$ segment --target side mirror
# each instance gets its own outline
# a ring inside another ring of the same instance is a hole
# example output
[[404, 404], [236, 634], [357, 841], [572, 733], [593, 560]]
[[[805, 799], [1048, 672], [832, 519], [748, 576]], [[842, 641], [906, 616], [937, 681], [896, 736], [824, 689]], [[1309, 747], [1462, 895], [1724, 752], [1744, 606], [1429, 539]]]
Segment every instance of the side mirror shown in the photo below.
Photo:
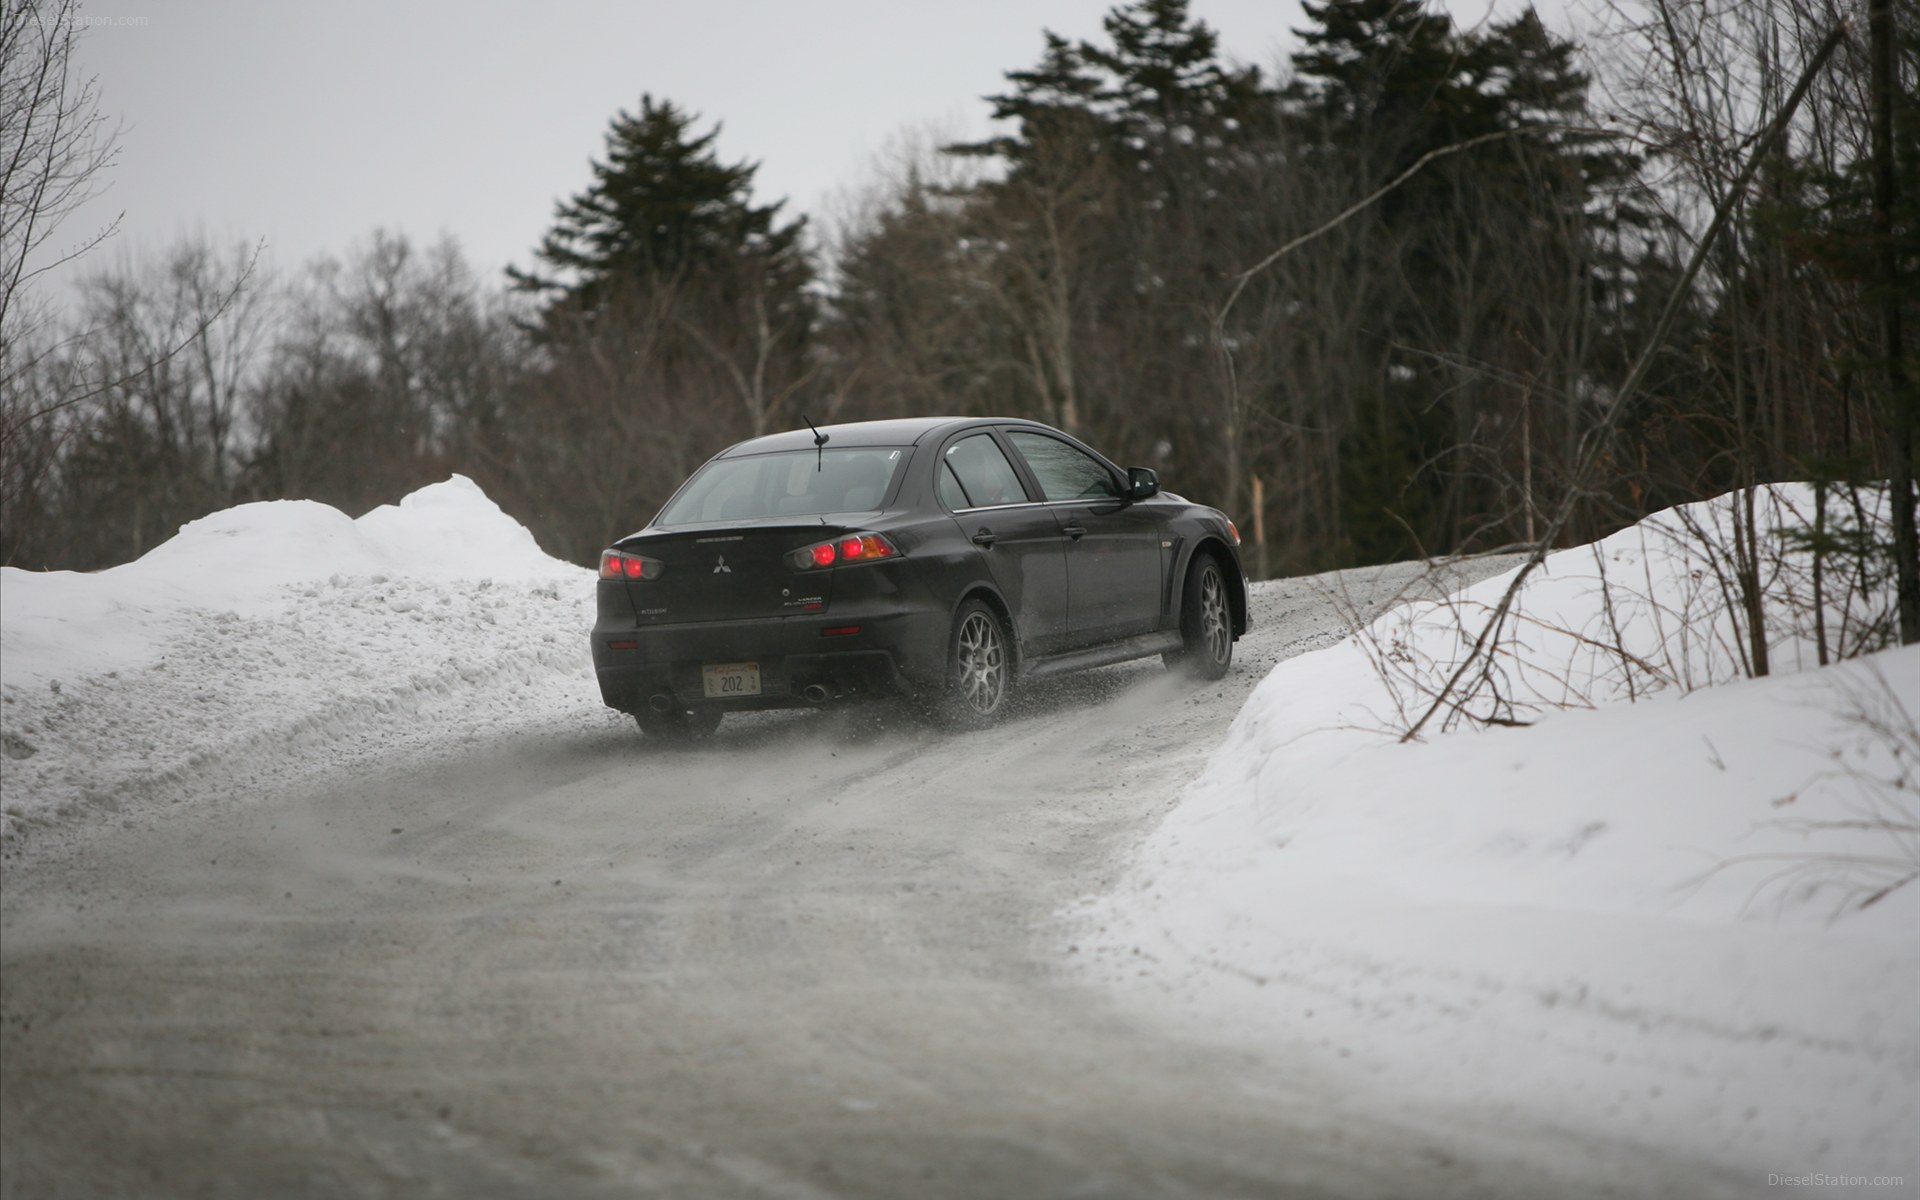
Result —
[[1128, 484], [1126, 499], [1130, 501], [1144, 500], [1157, 494], [1160, 490], [1156, 472], [1148, 467], [1128, 467]]

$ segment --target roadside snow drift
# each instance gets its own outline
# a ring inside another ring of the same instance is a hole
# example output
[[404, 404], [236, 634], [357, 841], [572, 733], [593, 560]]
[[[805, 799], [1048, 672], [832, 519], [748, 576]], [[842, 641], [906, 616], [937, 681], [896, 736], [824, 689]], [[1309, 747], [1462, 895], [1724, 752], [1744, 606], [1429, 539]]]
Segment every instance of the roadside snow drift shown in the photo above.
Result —
[[[1724, 1166], [1735, 1190], [1759, 1189], [1769, 1176], [1920, 1177], [1920, 882], [1915, 771], [1920, 755], [1920, 648], [1886, 652], [1825, 669], [1739, 681], [1742, 640], [1725, 606], [1711, 603], [1713, 568], [1689, 532], [1725, 522], [1730, 498], [1669, 513], [1594, 546], [1553, 555], [1523, 590], [1518, 639], [1501, 658], [1501, 716], [1529, 727], [1456, 728], [1402, 745], [1398, 738], [1457, 662], [1513, 577], [1491, 578], [1447, 602], [1408, 604], [1342, 644], [1280, 663], [1258, 687], [1207, 768], [1149, 839], [1120, 889], [1081, 910], [1079, 952], [1141, 1004], [1167, 1005], [1234, 1040], [1313, 1049], [1314, 1066], [1368, 1079], [1389, 1094], [1472, 1106], [1461, 1110], [1678, 1149]], [[1775, 671], [1812, 666], [1809, 606], [1772, 614]], [[1809, 496], [1789, 489], [1759, 506], [1777, 530]], [[1773, 567], [1788, 574], [1806, 565], [1785, 551]], [[1845, 614], [1826, 612], [1832, 638]]]
[[591, 572], [551, 558], [468, 479], [456, 476], [354, 520], [326, 505], [301, 500], [249, 504], [207, 516], [133, 563], [95, 573], [0, 571], [0, 838], [69, 813], [173, 800], [190, 771], [201, 785], [210, 771], [247, 787], [377, 759], [398, 750], [511, 729], [539, 710], [576, 709], [589, 720], [599, 708], [585, 642], [592, 619]]
[[[1441, 716], [1410, 744], [1397, 739], [1461, 656], [1507, 579], [1389, 612], [1360, 637], [1283, 662], [1258, 686], [1210, 763], [1148, 839], [1118, 890], [1087, 902], [1071, 922], [1074, 956], [1123, 996], [1289, 1073], [1418, 1121], [1459, 1114], [1438, 1136], [1496, 1140], [1521, 1157], [1548, 1143], [1593, 1145], [1597, 1170], [1634, 1141], [1703, 1158], [1741, 1195], [1774, 1179], [1920, 1177], [1920, 906], [1914, 764], [1920, 761], [1920, 650], [1891, 651], [1816, 670], [1817, 640], [1857, 648], [1884, 632], [1884, 598], [1830, 577], [1814, 602], [1804, 555], [1771, 553], [1766, 569], [1784, 603], [1768, 630], [1775, 677], [1741, 681], [1752, 648], [1719, 587], [1726, 567], [1696, 534], [1726, 524], [1730, 500], [1677, 511], [1588, 548], [1556, 555], [1527, 587], [1494, 683], [1466, 712], [1525, 725], [1487, 729]], [[314, 502], [251, 504], [205, 518], [134, 563], [95, 574], [0, 572], [0, 832], [11, 852], [65, 815], [155, 817], [169, 801], [228, 802], [498, 737], [619, 719], [600, 707], [587, 654], [592, 573], [550, 558], [470, 482], [457, 476], [355, 520]], [[1804, 523], [1809, 494], [1787, 488], [1756, 505], [1768, 529]]]

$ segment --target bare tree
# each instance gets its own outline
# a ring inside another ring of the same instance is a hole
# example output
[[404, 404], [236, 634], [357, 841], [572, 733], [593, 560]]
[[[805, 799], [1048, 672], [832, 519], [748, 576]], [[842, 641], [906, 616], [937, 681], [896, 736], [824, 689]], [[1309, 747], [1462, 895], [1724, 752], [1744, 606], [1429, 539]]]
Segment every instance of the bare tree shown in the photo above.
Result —
[[33, 283], [48, 272], [79, 257], [111, 235], [118, 219], [65, 246], [54, 241], [67, 217], [98, 191], [114, 153], [112, 131], [101, 114], [93, 81], [80, 75], [74, 54], [78, 32], [76, 0], [23, 0], [0, 9], [0, 510], [9, 516], [0, 561], [10, 561], [14, 530], [42, 509], [41, 491], [57, 459], [63, 436], [48, 417], [82, 392], [51, 357], [61, 348], [46, 305], [35, 301]]
[[[1847, 32], [1843, 26], [1832, 29], [1811, 53], [1791, 91], [1759, 130], [1737, 139], [1735, 153], [1739, 165], [1717, 190], [1717, 203], [1687, 263], [1601, 421], [1586, 434], [1567, 495], [1557, 507], [1541, 544], [1535, 547], [1444, 682], [1431, 693], [1418, 717], [1410, 721], [1403, 738], [1416, 739], [1432, 720], [1485, 719], [1504, 710], [1494, 657], [1510, 629], [1513, 607], [1528, 577], [1543, 563], [1552, 544], [1570, 520], [1584, 488], [1596, 480], [1599, 467], [1623, 417], [1637, 399], [1652, 363], [1664, 350], [1676, 315], [1692, 300], [1695, 283], [1762, 164], [1783, 139], [1802, 101]], [[1742, 518], [1735, 536], [1747, 546], [1735, 558], [1743, 573], [1740, 585], [1746, 598], [1749, 650], [1760, 652], [1749, 660], [1752, 673], [1764, 674], [1766, 638], [1759, 572], [1754, 488], [1736, 502]], [[1689, 94], [1682, 93], [1683, 108], [1695, 108]], [[1680, 49], [1689, 43], [1681, 38], [1669, 48]], [[1671, 11], [1671, 0], [1663, 0], [1663, 11]]]
[[[237, 255], [224, 279], [210, 275], [204, 249], [174, 262], [169, 281], [135, 280], [123, 269], [117, 285], [97, 276], [84, 310], [101, 324], [60, 320], [39, 287], [51, 273], [81, 260], [115, 232], [119, 217], [68, 240], [66, 222], [101, 189], [115, 152], [115, 133], [99, 109], [97, 88], [75, 60], [81, 24], [76, 0], [22, 0], [0, 8], [0, 561], [14, 562], [22, 552], [57, 554], [57, 565], [101, 565], [67, 533], [90, 533], [90, 527], [71, 525], [73, 496], [86, 494], [87, 451], [112, 438], [107, 428], [129, 396], [198, 391], [197, 420], [178, 425], [168, 404], [144, 411], [145, 434], [177, 448], [190, 445], [203, 477], [221, 494], [230, 482], [230, 442], [242, 400], [235, 389], [241, 365], [225, 355], [252, 351], [230, 340], [217, 346], [199, 340], [241, 300], [258, 253]], [[146, 543], [145, 516], [113, 530], [124, 540], [113, 561]], [[256, 328], [252, 314], [236, 314], [238, 327]], [[125, 473], [125, 464], [101, 461], [97, 469]], [[199, 354], [174, 363], [192, 345]]]
[[610, 291], [594, 319], [573, 332], [525, 386], [511, 415], [512, 452], [503, 462], [511, 494], [523, 498], [535, 532], [552, 553], [588, 562], [612, 539], [641, 525], [696, 464], [731, 439], [713, 429], [713, 413], [728, 413], [727, 396], [703, 389], [696, 395], [670, 363], [678, 290], [655, 281], [654, 286]]
[[80, 257], [112, 235], [119, 218], [66, 245], [53, 241], [68, 217], [102, 188], [102, 176], [115, 154], [114, 133], [99, 110], [97, 89], [92, 78], [80, 75], [75, 53], [79, 30], [77, 0], [21, 0], [0, 11], [0, 341], [12, 349], [0, 364], [0, 383], [27, 365], [13, 357], [45, 314], [27, 312], [30, 285], [41, 276]]
[[879, 417], [941, 413], [1029, 415], [1059, 423], [1081, 421], [1078, 398], [1086, 356], [1085, 292], [1090, 254], [1084, 220], [1071, 206], [1085, 191], [1060, 170], [1043, 173], [1046, 181], [996, 191], [979, 158], [945, 152], [952, 139], [931, 133], [913, 139], [876, 168], [880, 178], [856, 210], [843, 219], [833, 245], [835, 280], [822, 354], [825, 400], [850, 416]]
[[248, 450], [247, 492], [258, 497], [296, 496], [319, 499], [358, 512], [458, 470], [493, 486], [509, 477], [515, 448], [506, 427], [509, 407], [518, 395], [530, 351], [507, 298], [482, 285], [450, 239], [422, 249], [400, 235], [379, 232], [343, 259], [317, 259], [289, 290], [270, 361], [251, 402], [256, 431]]
[[789, 400], [809, 384], [813, 373], [802, 355], [810, 312], [796, 305], [783, 306], [766, 260], [743, 258], [727, 265], [719, 272], [691, 280], [662, 280], [655, 292], [678, 301], [660, 315], [693, 344], [724, 381], [731, 399], [738, 405], [749, 437], [769, 432]]
[[139, 555], [183, 523], [233, 502], [247, 414], [270, 316], [262, 287], [231, 291], [230, 280], [248, 273], [253, 252], [241, 245], [224, 254], [191, 241], [148, 263], [126, 261], [88, 276], [78, 287], [74, 310], [51, 335], [57, 349], [40, 357], [36, 370], [16, 380], [13, 391], [35, 410], [17, 429], [18, 444], [35, 454], [9, 456], [10, 471], [37, 455], [38, 477], [19, 480], [11, 498], [28, 511], [7, 511], [4, 536], [9, 559], [30, 564], [98, 568]]

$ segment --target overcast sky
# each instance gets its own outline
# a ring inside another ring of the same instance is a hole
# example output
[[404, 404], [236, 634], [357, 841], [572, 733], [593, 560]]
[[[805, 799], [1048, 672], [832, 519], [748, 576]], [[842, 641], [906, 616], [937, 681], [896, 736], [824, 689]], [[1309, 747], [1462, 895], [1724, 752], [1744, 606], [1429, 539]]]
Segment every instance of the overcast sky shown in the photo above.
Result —
[[[300, 4], [243, 0], [89, 0], [81, 59], [97, 77], [103, 112], [125, 123], [109, 191], [60, 234], [67, 242], [124, 211], [122, 231], [106, 256], [152, 253], [181, 237], [200, 233], [221, 243], [266, 240], [269, 265], [285, 270], [321, 253], [339, 254], [380, 227], [428, 240], [451, 233], [481, 271], [526, 264], [558, 201], [583, 189], [611, 117], [649, 92], [723, 124], [718, 150], [725, 161], [758, 161], [757, 200], [787, 199], [787, 211], [831, 216], [837, 198], [871, 180], [873, 160], [909, 129], [973, 138], [988, 132], [986, 95], [1004, 89], [1003, 73], [1038, 61], [1044, 27], [1073, 38], [1095, 38], [1111, 0], [615, 0], [525, 4], [488, 1]], [[1290, 28], [1304, 23], [1296, 0], [1193, 0], [1191, 11], [1216, 29], [1227, 57], [1268, 68], [1296, 47]], [[1490, 0], [1456, 0], [1450, 7], [1463, 25], [1483, 19]]]

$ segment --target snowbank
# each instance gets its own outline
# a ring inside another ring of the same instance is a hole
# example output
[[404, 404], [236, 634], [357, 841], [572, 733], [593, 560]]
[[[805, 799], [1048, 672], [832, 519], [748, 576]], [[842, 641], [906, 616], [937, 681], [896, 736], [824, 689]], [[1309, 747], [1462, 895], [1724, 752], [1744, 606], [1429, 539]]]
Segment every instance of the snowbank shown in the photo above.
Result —
[[309, 500], [248, 504], [207, 516], [133, 563], [94, 573], [0, 571], [0, 838], [80, 809], [108, 809], [170, 798], [189, 774], [216, 767], [251, 784], [378, 757], [399, 747], [510, 726], [542, 711], [598, 710], [585, 638], [592, 621], [591, 572], [543, 555], [530, 535], [464, 477], [456, 476], [356, 519]]
[[[1460, 1111], [1701, 1154], [1756, 1190], [1765, 1174], [1920, 1177], [1920, 1019], [1920, 885], [1888, 890], [1920, 852], [1886, 825], [1913, 821], [1920, 651], [1888, 652], [1832, 668], [1737, 683], [1746, 640], [1719, 593], [1720, 564], [1674, 530], [1724, 521], [1727, 509], [1708, 504], [1553, 559], [1525, 594], [1514, 652], [1502, 658], [1500, 715], [1535, 724], [1474, 732], [1465, 724], [1406, 745], [1393, 736], [1458, 656], [1507, 580], [1389, 613], [1363, 638], [1283, 662], [1258, 687], [1206, 770], [1147, 841], [1123, 886], [1077, 913], [1078, 955], [1139, 1002], [1200, 1019], [1196, 1028], [1350, 1088], [1463, 1104]], [[587, 655], [592, 574], [549, 558], [467, 480], [457, 477], [358, 519], [305, 501], [249, 505], [205, 518], [133, 564], [87, 575], [0, 570], [0, 834], [9, 841], [66, 813], [140, 810], [186, 796], [304, 785], [341, 770], [557, 723], [616, 722], [599, 704]], [[1776, 670], [1810, 667], [1815, 653], [1803, 562], [1786, 553], [1769, 560], [1790, 600], [1769, 625]], [[1828, 594], [1822, 620], [1830, 640], [1873, 636], [1874, 597]], [[1777, 524], [1807, 497], [1787, 490], [1763, 505]], [[1618, 630], [1629, 653], [1605, 649]]]
[[[1529, 579], [1508, 616], [1489, 684], [1463, 706], [1473, 717], [1525, 722], [1568, 707], [1590, 707], [1713, 686], [1755, 674], [1755, 643], [1736, 582], [1739, 573], [1737, 520], [1744, 520], [1745, 493], [1668, 510], [1590, 546], [1552, 555]], [[1778, 485], [1753, 492], [1751, 520], [1758, 529], [1754, 571], [1764, 595], [1763, 639], [1772, 674], [1813, 669], [1824, 643], [1831, 659], [1847, 658], [1889, 644], [1895, 616], [1890, 582], [1830, 554], [1818, 579], [1804, 539], [1818, 522], [1827, 541], [1884, 535], [1884, 492], [1827, 496], [1825, 516], [1817, 516], [1815, 493], [1806, 485]], [[1515, 575], [1485, 581], [1447, 602], [1407, 606], [1374, 623], [1372, 637], [1357, 642], [1374, 669], [1354, 672], [1361, 707], [1342, 718], [1408, 729], [1466, 655]], [[1441, 724], [1457, 724], [1460, 716], [1448, 712]], [[1371, 674], [1389, 686], [1372, 687]]]
[[[1743, 645], [1729, 614], [1704, 600], [1714, 576], [1674, 528], [1724, 517], [1723, 502], [1679, 512], [1590, 548], [1554, 555], [1523, 593], [1520, 637], [1502, 663], [1503, 713], [1531, 726], [1453, 731], [1403, 745], [1396, 736], [1455, 663], [1512, 578], [1489, 579], [1452, 602], [1414, 604], [1379, 619], [1366, 636], [1282, 663], [1260, 684], [1206, 770], [1149, 839], [1120, 889], [1080, 911], [1083, 953], [1131, 996], [1276, 1047], [1308, 1047], [1325, 1065], [1399, 1093], [1705, 1156], [1756, 1187], [1765, 1174], [1920, 1175], [1920, 883], [1886, 890], [1920, 866], [1914, 763], [1920, 760], [1920, 648], [1889, 652], [1826, 669], [1733, 683]], [[1808, 612], [1774, 614], [1775, 670], [1811, 663]], [[1611, 630], [1624, 632], [1628, 657], [1603, 649]], [[1601, 593], [1601, 572], [1632, 587]]]

